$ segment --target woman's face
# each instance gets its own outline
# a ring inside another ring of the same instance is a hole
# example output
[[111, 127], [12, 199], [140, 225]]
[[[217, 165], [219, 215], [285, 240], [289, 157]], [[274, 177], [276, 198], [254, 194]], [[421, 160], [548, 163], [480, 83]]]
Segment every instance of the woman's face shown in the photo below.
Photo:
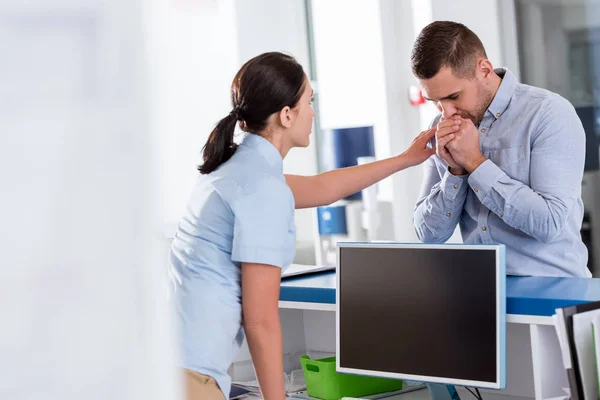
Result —
[[313, 120], [315, 115], [315, 112], [312, 105], [313, 90], [309, 81], [306, 77], [303, 93], [297, 105], [293, 109], [295, 115], [294, 122], [289, 132], [289, 135], [292, 147], [307, 147], [310, 143], [310, 135], [312, 131]]

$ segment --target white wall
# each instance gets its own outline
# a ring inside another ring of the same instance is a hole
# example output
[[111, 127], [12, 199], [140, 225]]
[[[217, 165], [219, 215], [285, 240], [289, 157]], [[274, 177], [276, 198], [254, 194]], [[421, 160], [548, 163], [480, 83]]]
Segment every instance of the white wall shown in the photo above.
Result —
[[236, 0], [236, 18], [238, 42], [238, 52], [241, 63], [264, 52], [277, 51], [287, 53], [295, 57], [308, 72], [309, 65], [309, 53], [307, 35], [305, 0], [289, 0], [285, 2], [270, 0], [254, 0], [250, 2], [242, 0]]
[[543, 22], [543, 15], [540, 7], [533, 3], [520, 6], [521, 18], [528, 22], [521, 25], [521, 35], [520, 40], [523, 47], [523, 53], [527, 55], [527, 60], [522, 71], [523, 80], [532, 85], [540, 87], [544, 87], [546, 83], [545, 44]]
[[229, 91], [231, 82], [239, 66], [234, 0], [225, 0], [200, 6], [193, 3], [162, 0], [153, 0], [149, 12], [149, 49], [152, 80], [154, 84], [152, 121], [160, 134], [161, 178], [161, 191], [165, 221], [171, 223], [170, 230], [181, 216], [198, 173], [196, 166], [201, 163], [201, 150], [215, 124], [231, 110]]
[[167, 307], [160, 280], [164, 267], [154, 234], [159, 220], [156, 149], [147, 106], [149, 95], [142, 1], [115, 2], [89, 1], [83, 7], [80, 1], [9, 1], [0, 1], [0, 48], [4, 49], [0, 72], [0, 119], [1, 123], [0, 170], [2, 193], [0, 200], [0, 243], [2, 258], [0, 272], [0, 314], [3, 318], [0, 333], [0, 399], [177, 399], [181, 393], [174, 358]]
[[546, 81], [542, 87], [562, 95], [568, 98], [570, 94], [570, 86], [569, 57], [568, 52], [569, 46], [567, 32], [561, 28], [563, 17], [561, 7], [546, 7], [542, 9], [543, 25], [542, 33], [545, 41], [545, 46], [541, 48], [545, 51], [544, 57], [545, 65], [545, 75]]
[[[379, 4], [370, 0], [312, 0], [313, 9], [314, 33], [319, 96], [319, 108], [322, 130], [361, 126], [374, 126], [375, 153], [378, 159], [390, 157], [389, 139], [390, 133], [388, 127], [382, 41]], [[388, 178], [379, 185], [379, 197], [383, 200], [391, 200], [391, 182]]]
[[[410, 53], [416, 35], [413, 28], [413, 17], [411, 4], [407, 2], [400, 2], [393, 0], [380, 0], [382, 38], [384, 58], [385, 83], [386, 91], [385, 100], [388, 113], [388, 121], [391, 133], [388, 139], [391, 152], [395, 154], [402, 152], [409, 146], [412, 140], [421, 130], [419, 108], [410, 105], [408, 97], [408, 88], [416, 82], [411, 72]], [[397, 173], [392, 177], [393, 191], [393, 218], [395, 239], [399, 241], [417, 241], [412, 222], [413, 211], [418, 195], [422, 178], [422, 168], [418, 166]]]

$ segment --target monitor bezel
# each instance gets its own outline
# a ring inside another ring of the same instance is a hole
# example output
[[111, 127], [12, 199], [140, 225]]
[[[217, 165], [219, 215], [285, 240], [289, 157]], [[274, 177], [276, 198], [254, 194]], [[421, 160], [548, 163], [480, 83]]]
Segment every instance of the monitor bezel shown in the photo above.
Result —
[[[453, 244], [432, 244], [388, 242], [384, 243], [372, 242], [339, 242], [337, 246], [336, 279], [336, 356], [336, 371], [342, 373], [373, 376], [378, 377], [416, 381], [430, 383], [439, 383], [490, 389], [503, 389], [506, 385], [506, 375], [505, 366], [506, 346], [505, 342], [506, 332], [505, 261], [505, 245], [475, 245]], [[340, 321], [340, 259], [341, 248], [383, 248], [388, 249], [407, 248], [422, 249], [426, 248], [435, 249], [446, 249], [453, 250], [462, 249], [491, 250], [495, 251], [496, 297], [496, 378], [495, 382], [469, 380], [443, 377], [427, 376], [380, 371], [365, 370], [340, 366], [340, 337], [339, 333]]]

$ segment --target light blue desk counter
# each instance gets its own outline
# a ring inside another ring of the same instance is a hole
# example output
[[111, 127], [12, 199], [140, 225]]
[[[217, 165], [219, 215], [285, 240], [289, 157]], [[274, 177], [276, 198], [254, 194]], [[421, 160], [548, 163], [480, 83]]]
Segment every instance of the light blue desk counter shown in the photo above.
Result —
[[[563, 388], [568, 386], [552, 318], [556, 308], [600, 300], [600, 279], [532, 277], [507, 277], [506, 287], [507, 305], [507, 388], [501, 392], [502, 395], [521, 399], [525, 398], [546, 399], [563, 395]], [[328, 347], [320, 342], [328, 342], [329, 349], [333, 347], [335, 336], [334, 323], [336, 295], [336, 272], [326, 272], [317, 274], [283, 280], [281, 286], [279, 307], [283, 310], [287, 309], [304, 310], [303, 322], [306, 326], [305, 332], [318, 331], [317, 340], [311, 343], [307, 335], [307, 346]], [[330, 326], [329, 331], [325, 332], [322, 326]]]

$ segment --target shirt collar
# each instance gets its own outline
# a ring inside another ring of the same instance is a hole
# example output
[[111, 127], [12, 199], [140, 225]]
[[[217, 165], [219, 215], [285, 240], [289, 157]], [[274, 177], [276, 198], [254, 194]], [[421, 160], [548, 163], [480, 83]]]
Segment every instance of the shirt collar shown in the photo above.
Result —
[[273, 144], [258, 134], [247, 133], [241, 144], [241, 145], [259, 153], [266, 161], [269, 166], [277, 170], [278, 172], [283, 173], [283, 160], [279, 152]]
[[493, 100], [487, 109], [496, 119], [500, 117], [508, 107], [513, 94], [518, 82], [515, 76], [507, 68], [498, 68], [493, 71], [502, 78], [502, 81]]

